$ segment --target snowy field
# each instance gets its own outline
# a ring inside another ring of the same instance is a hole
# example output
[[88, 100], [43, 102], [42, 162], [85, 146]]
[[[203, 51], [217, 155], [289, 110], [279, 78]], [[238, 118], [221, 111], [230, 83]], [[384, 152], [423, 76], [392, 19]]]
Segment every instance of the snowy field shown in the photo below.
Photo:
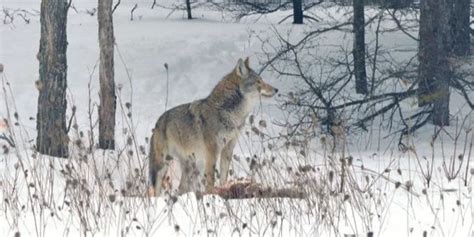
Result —
[[[74, 105], [77, 109], [70, 132], [72, 157], [68, 160], [43, 156], [32, 151], [35, 140], [37, 96], [35, 81], [39, 79], [37, 54], [40, 40], [39, 0], [1, 0], [1, 19], [5, 18], [5, 10], [26, 9], [28, 22], [18, 16], [9, 24], [0, 23], [0, 63], [4, 65], [4, 72], [0, 74], [0, 118], [8, 118], [10, 127], [0, 124], [0, 133], [13, 135], [17, 148], [8, 147], [6, 142], [0, 140], [0, 229], [2, 236], [341, 236], [367, 236], [368, 231], [377, 236], [430, 236], [474, 236], [473, 165], [474, 120], [472, 116], [458, 126], [451, 126], [448, 132], [431, 144], [432, 127], [423, 128], [417, 136], [406, 138], [412, 148], [402, 152], [382, 135], [384, 130], [348, 137], [346, 151], [333, 151], [327, 147], [322, 136], [310, 141], [304, 153], [299, 148], [260, 138], [251, 131], [252, 125], [248, 123], [235, 150], [233, 165], [234, 177], [251, 177], [272, 187], [296, 186], [307, 194], [303, 199], [255, 199], [226, 201], [216, 196], [197, 198], [193, 193], [176, 198], [172, 197], [146, 198], [148, 139], [158, 117], [168, 108], [205, 97], [221, 78], [233, 69], [238, 59], [249, 56], [253, 67], [259, 69], [265, 60], [263, 44], [276, 40], [275, 30], [296, 40], [315, 25], [294, 26], [290, 21], [277, 24], [290, 11], [280, 11], [264, 17], [249, 17], [236, 22], [229, 14], [205, 8], [194, 9], [195, 20], [186, 21], [184, 12], [158, 8], [150, 9], [152, 1], [124, 0], [114, 13], [116, 82], [119, 88], [116, 136], [119, 148], [115, 151], [89, 150], [91, 128], [95, 128], [98, 98], [98, 61], [99, 57], [97, 18], [88, 13], [97, 5], [95, 0], [74, 0], [68, 16], [68, 115]], [[254, 109], [256, 120], [265, 120], [269, 126], [259, 128], [267, 134], [280, 134], [283, 128], [272, 124], [285, 119], [285, 113], [278, 108], [278, 100], [267, 99]], [[417, 48], [416, 42], [400, 32], [380, 36], [384, 44], [402, 58]], [[261, 75], [267, 82], [280, 89], [280, 94], [287, 94], [299, 86], [295, 81], [279, 77], [269, 69]], [[331, 45], [351, 46], [348, 32], [338, 31], [321, 37], [321, 45], [328, 45], [320, 54], [331, 54]], [[322, 16], [329, 13], [340, 19], [345, 18], [344, 11], [329, 8], [316, 10]], [[462, 106], [454, 95], [452, 101], [452, 113], [468, 114], [467, 107]], [[337, 192], [341, 183], [337, 174], [342, 173], [346, 176], [344, 193]], [[256, 172], [249, 170], [249, 164], [254, 157], [261, 168]], [[137, 1], [138, 7], [131, 22], [129, 13]], [[330, 17], [320, 25], [330, 24]], [[368, 32], [369, 43], [374, 38]]]

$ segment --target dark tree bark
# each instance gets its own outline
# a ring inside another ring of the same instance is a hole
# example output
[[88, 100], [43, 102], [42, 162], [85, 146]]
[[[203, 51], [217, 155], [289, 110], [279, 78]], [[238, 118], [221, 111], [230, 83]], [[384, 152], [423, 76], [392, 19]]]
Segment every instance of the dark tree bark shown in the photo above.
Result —
[[66, 34], [68, 1], [66, 0], [42, 0], [40, 17], [41, 27], [41, 31], [40, 44], [38, 56], [39, 62], [39, 80], [36, 85], [39, 91], [37, 118], [37, 133], [36, 148], [39, 153], [59, 157], [68, 157], [68, 147], [69, 139], [67, 134], [66, 121], [66, 115], [67, 103], [66, 99], [67, 77], [67, 60], [66, 56], [67, 44], [67, 32]]
[[186, 0], [186, 7], [187, 15], [188, 19], [192, 19], [192, 12], [190, 0]]
[[113, 27], [112, 8], [113, 0], [98, 0], [98, 13], [99, 35], [100, 57], [99, 75], [100, 85], [100, 95], [99, 118], [99, 148], [104, 149], [115, 149], [115, 141], [114, 137], [115, 133], [116, 96], [115, 92], [114, 71], [114, 38]]
[[302, 0], [293, 0], [293, 24], [303, 24], [303, 20], [304, 16], [303, 15]]
[[453, 24], [453, 53], [458, 56], [465, 56], [470, 54], [470, 21], [469, 23], [470, 17], [470, 0], [454, 0], [453, 19], [452, 18]]
[[354, 72], [356, 84], [356, 93], [361, 94], [367, 94], [368, 92], [365, 59], [365, 30], [364, 7], [364, 0], [353, 0], [353, 9], [354, 13], [353, 18], [354, 41], [353, 48], [354, 68]]
[[431, 116], [433, 124], [440, 126], [445, 126], [449, 125], [449, 82], [452, 76], [448, 63], [448, 57], [452, 47], [452, 31], [450, 27], [452, 5], [449, 0], [432, 0], [428, 1], [421, 1], [420, 27], [419, 32], [420, 37], [419, 50], [419, 59], [420, 63], [419, 70], [419, 91], [418, 100], [420, 106], [432, 105], [432, 109]]

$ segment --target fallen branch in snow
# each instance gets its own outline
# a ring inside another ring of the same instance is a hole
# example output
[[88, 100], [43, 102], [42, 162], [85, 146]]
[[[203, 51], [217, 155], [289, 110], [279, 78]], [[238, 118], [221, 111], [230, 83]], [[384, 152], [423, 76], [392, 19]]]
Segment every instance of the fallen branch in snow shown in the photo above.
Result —
[[300, 189], [294, 188], [287, 188], [277, 189], [269, 187], [266, 187], [261, 184], [257, 183], [247, 180], [239, 180], [237, 181], [232, 181], [222, 186], [215, 187], [211, 192], [205, 193], [205, 195], [217, 195], [225, 199], [238, 199], [261, 198], [287, 198], [302, 199], [306, 196]]

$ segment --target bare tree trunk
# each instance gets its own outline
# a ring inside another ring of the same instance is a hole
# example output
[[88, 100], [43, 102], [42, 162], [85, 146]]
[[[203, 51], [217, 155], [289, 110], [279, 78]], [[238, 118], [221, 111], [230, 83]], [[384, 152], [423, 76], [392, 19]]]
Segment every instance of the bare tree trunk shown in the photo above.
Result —
[[40, 44], [38, 56], [39, 62], [39, 79], [37, 86], [39, 92], [37, 118], [37, 133], [36, 148], [39, 153], [59, 157], [68, 157], [68, 147], [69, 139], [67, 134], [66, 121], [66, 115], [67, 103], [66, 99], [67, 77], [67, 60], [66, 56], [67, 46], [67, 34], [66, 30], [67, 22], [67, 13], [68, 5], [67, 0], [42, 0], [41, 5], [41, 15], [40, 19], [41, 25], [41, 31]]
[[114, 38], [113, 27], [112, 8], [113, 0], [98, 0], [98, 14], [99, 34], [100, 56], [99, 76], [100, 82], [100, 95], [99, 118], [99, 148], [104, 149], [115, 149], [115, 142], [114, 138], [115, 132], [116, 95], [115, 93], [114, 70]]
[[429, 97], [433, 88], [435, 72], [434, 70], [437, 64], [438, 49], [437, 44], [437, 36], [434, 30], [440, 25], [439, 20], [436, 16], [438, 9], [434, 6], [440, 0], [435, 3], [431, 1], [422, 1], [420, 8], [420, 19], [419, 36], [420, 40], [419, 45], [419, 62], [420, 62], [418, 74], [419, 78], [418, 89], [419, 87], [418, 102], [419, 106], [429, 105], [430, 103]]
[[449, 91], [450, 81], [453, 76], [453, 72], [449, 65], [449, 61], [448, 58], [452, 55], [454, 47], [454, 32], [452, 27], [453, 13], [453, 2], [456, 0], [438, 0], [440, 1], [438, 5], [439, 9], [440, 26], [437, 32], [439, 34], [438, 39], [438, 64], [436, 68], [437, 72], [435, 76], [434, 91], [432, 94], [433, 102], [432, 121], [434, 125], [443, 126], [449, 126], [449, 105], [450, 93]]
[[420, 63], [419, 72], [419, 89], [418, 102], [420, 106], [432, 105], [432, 111], [431, 115], [433, 124], [440, 126], [444, 126], [449, 125], [449, 83], [452, 73], [448, 64], [448, 57], [452, 47], [452, 38], [450, 26], [451, 14], [452, 14], [450, 0], [432, 0], [421, 2], [420, 27], [420, 32], [419, 59]]
[[453, 53], [458, 56], [465, 56], [470, 54], [470, 21], [469, 23], [470, 17], [470, 0], [454, 0], [453, 19], [454, 32], [453, 47]]
[[[435, 79], [435, 91], [432, 95], [433, 99], [433, 103], [432, 120], [434, 125], [443, 126], [449, 126], [449, 100], [450, 96], [449, 87], [449, 81], [452, 76], [452, 73], [448, 67], [443, 65], [439, 69]], [[439, 64], [447, 64], [447, 58], [444, 58]]]
[[364, 7], [364, 0], [353, 0], [353, 19], [354, 41], [353, 48], [354, 68], [354, 72], [356, 83], [356, 93], [361, 94], [367, 94], [368, 90], [366, 74], [365, 55], [365, 30]]
[[190, 0], [186, 0], [186, 5], [187, 15], [188, 19], [192, 19], [191, 5]]
[[293, 24], [303, 24], [303, 17], [302, 0], [293, 0]]

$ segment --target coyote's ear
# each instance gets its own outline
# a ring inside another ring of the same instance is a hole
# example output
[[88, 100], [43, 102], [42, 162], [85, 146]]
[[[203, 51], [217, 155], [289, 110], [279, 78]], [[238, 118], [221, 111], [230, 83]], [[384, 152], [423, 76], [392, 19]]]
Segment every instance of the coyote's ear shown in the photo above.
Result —
[[248, 70], [246, 66], [245, 65], [244, 61], [241, 59], [239, 59], [236, 66], [235, 71], [237, 75], [241, 77], [245, 77], [248, 73]]
[[249, 61], [249, 57], [247, 57], [244, 62], [248, 69], [249, 67], [250, 69]]

